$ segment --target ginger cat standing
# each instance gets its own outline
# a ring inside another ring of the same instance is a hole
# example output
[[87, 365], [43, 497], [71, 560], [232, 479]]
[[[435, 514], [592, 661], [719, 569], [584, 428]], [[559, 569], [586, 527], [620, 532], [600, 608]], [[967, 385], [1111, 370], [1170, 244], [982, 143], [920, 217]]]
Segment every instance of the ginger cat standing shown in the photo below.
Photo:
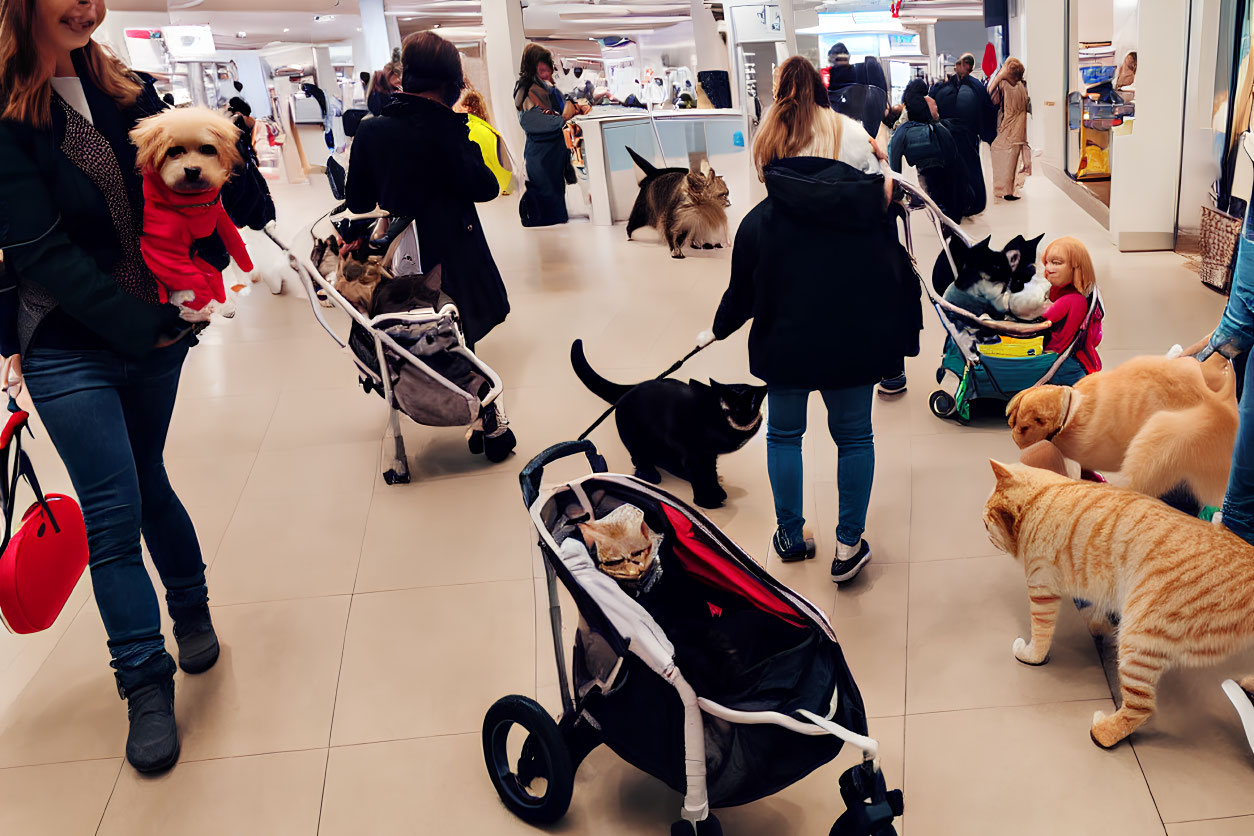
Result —
[[[997, 484], [985, 506], [984, 521], [993, 545], [1024, 562], [1032, 622], [1031, 642], [1017, 639], [1012, 649], [1017, 660], [1034, 666], [1046, 663], [1062, 600], [1078, 597], [1094, 602], [1090, 630], [1109, 631], [1108, 613], [1120, 613], [1117, 642], [1122, 706], [1111, 717], [1097, 711], [1091, 730], [1092, 740], [1104, 748], [1114, 747], [1153, 715], [1159, 678], [1171, 665], [1202, 666], [1214, 663], [1254, 642], [1254, 548], [1223, 528], [1177, 512], [1155, 498], [1107, 485], [1072, 480], [1051, 472], [1018, 464], [992, 463]], [[1239, 683], [1247, 693], [1254, 693], [1254, 674]]]

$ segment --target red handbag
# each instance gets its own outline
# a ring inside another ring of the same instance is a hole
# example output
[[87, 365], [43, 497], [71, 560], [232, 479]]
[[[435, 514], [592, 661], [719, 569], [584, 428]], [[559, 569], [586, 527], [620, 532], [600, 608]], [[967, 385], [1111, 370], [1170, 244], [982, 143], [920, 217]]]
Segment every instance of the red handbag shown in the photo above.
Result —
[[[63, 495], [42, 493], [27, 454], [21, 448], [21, 431], [28, 431], [28, 412], [15, 411], [0, 434], [0, 461], [4, 464], [0, 477], [0, 498], [5, 520], [5, 536], [0, 548], [0, 620], [11, 633], [26, 634], [45, 630], [55, 622], [88, 563], [88, 545], [84, 520], [80, 508], [73, 498]], [[36, 502], [27, 509], [15, 531], [13, 525], [17, 485], [24, 477], [35, 494]], [[10, 449], [15, 453], [10, 471]]]

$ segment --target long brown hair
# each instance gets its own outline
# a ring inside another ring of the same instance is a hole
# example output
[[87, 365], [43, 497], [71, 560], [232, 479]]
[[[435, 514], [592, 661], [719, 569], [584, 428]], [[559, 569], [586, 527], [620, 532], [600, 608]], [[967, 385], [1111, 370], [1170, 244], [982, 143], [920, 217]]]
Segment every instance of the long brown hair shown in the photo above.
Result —
[[[0, 0], [0, 96], [5, 100], [0, 119], [28, 124], [42, 128], [50, 125], [52, 94], [51, 81], [52, 74], [40, 54], [35, 31], [35, 7], [38, 0]], [[133, 104], [142, 91], [142, 86], [131, 71], [107, 48], [92, 39], [83, 49], [90, 81], [120, 105], [128, 106]]]
[[811, 143], [814, 137], [814, 125], [820, 107], [828, 107], [827, 94], [818, 71], [802, 56], [791, 57], [780, 67], [776, 100], [764, 117], [753, 145], [754, 162], [760, 174], [767, 165], [779, 159], [796, 156]]
[[1074, 273], [1072, 281], [1074, 288], [1085, 296], [1089, 296], [1096, 285], [1097, 279], [1089, 251], [1079, 239], [1068, 235], [1054, 240], [1046, 248], [1042, 256], [1042, 263], [1047, 262], [1052, 252], [1056, 252], [1064, 257]]
[[1013, 83], [1018, 83], [1024, 80], [1025, 72], [1025, 66], [1018, 58], [1011, 57], [1006, 59], [1004, 66], [1005, 76]]

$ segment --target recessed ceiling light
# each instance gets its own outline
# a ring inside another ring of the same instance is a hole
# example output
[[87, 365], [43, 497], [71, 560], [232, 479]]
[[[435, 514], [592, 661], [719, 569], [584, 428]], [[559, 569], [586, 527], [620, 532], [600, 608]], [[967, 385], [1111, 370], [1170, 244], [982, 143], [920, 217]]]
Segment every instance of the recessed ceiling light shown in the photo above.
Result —
[[433, 25], [433, 29], [436, 29], [441, 28], [441, 24], [437, 23]]
[[247, 37], [247, 33], [243, 31], [240, 31], [236, 33], [237, 40], [238, 39], [243, 39]]
[[400, 19], [401, 22], [407, 22], [412, 21], [416, 19], [415, 17], [405, 17]]
[[290, 28], [285, 28], [282, 30], [284, 34], [290, 32]]
[[363, 31], [362, 30], [362, 27], [356, 27], [356, 31], [359, 32]]

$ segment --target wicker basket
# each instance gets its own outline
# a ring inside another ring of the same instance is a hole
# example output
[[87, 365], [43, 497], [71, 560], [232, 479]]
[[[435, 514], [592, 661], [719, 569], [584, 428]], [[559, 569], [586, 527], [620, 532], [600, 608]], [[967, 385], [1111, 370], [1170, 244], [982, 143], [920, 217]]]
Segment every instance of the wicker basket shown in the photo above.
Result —
[[1204, 205], [1202, 209], [1201, 234], [1201, 250], [1202, 260], [1200, 275], [1202, 282], [1213, 289], [1225, 294], [1230, 290], [1234, 263], [1242, 222], [1240, 218]]

